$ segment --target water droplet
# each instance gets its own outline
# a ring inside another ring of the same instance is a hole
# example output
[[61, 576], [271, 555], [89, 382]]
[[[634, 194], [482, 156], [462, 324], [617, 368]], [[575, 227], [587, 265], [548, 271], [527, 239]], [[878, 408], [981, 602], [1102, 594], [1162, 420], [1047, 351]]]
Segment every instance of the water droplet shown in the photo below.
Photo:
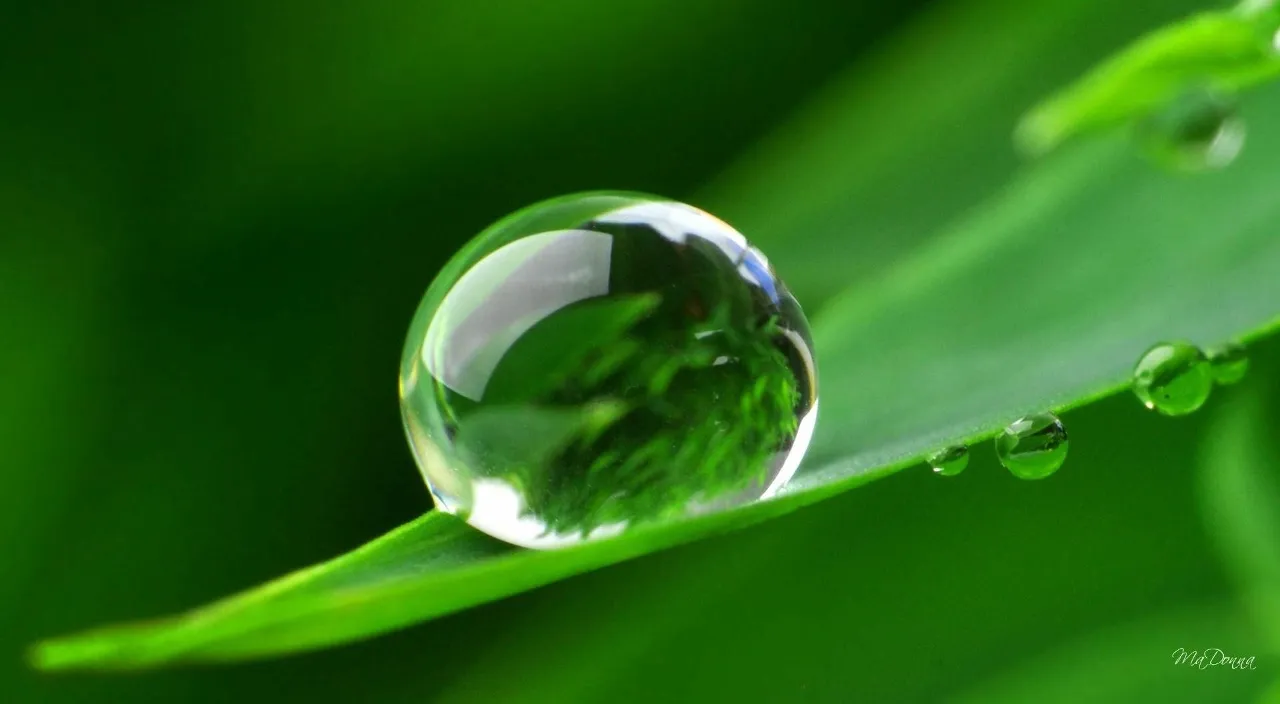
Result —
[[1249, 362], [1245, 348], [1241, 345], [1234, 343], [1226, 343], [1208, 349], [1205, 354], [1209, 363], [1213, 379], [1217, 384], [1228, 385], [1237, 383], [1244, 378], [1248, 370]]
[[1049, 413], [1041, 413], [1019, 419], [1007, 426], [995, 440], [995, 447], [999, 462], [1020, 479], [1041, 479], [1049, 476], [1058, 470], [1065, 460], [1068, 447], [1068, 437], [1064, 426], [1056, 415]]
[[930, 455], [926, 460], [935, 473], [941, 476], [954, 476], [959, 474], [967, 467], [969, 456], [967, 446], [950, 446]]
[[438, 508], [460, 516], [476, 528], [505, 541], [531, 547], [555, 547], [611, 535], [644, 522], [719, 510], [757, 500], [778, 490], [796, 470], [811, 437], [817, 414], [816, 368], [807, 320], [764, 256], [729, 225], [694, 207], [655, 197], [623, 193], [587, 193], [545, 201], [508, 216], [477, 236], [445, 266], [425, 295], [410, 328], [401, 368], [401, 408], [410, 444]]
[[1223, 168], [1233, 162], [1242, 151], [1246, 134], [1245, 124], [1239, 116], [1236, 98], [1220, 91], [1201, 87], [1186, 90], [1163, 107], [1139, 122], [1137, 126], [1137, 138], [1148, 154], [1157, 162], [1171, 169], [1192, 172]]
[[1195, 346], [1184, 342], [1158, 343], [1144, 353], [1135, 366], [1132, 378], [1132, 387], [1135, 394], [1146, 407], [1165, 415], [1176, 416], [1188, 414], [1200, 408], [1208, 398], [1212, 389], [1213, 379], [1210, 368], [1203, 353]]
[[1243, 16], [1252, 18], [1267, 12], [1276, 6], [1278, 0], [1240, 0], [1234, 7], [1235, 12]]

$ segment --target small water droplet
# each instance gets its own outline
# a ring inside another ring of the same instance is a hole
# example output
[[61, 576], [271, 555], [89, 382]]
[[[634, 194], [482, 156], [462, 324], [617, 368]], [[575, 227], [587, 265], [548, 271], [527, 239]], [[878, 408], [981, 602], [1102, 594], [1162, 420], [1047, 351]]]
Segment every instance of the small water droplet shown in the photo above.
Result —
[[1135, 394], [1146, 407], [1165, 415], [1176, 416], [1188, 414], [1200, 408], [1208, 398], [1213, 386], [1213, 376], [1204, 354], [1195, 346], [1184, 342], [1158, 343], [1146, 351], [1133, 368], [1132, 387]]
[[1065, 460], [1068, 447], [1068, 437], [1065, 427], [1057, 416], [1051, 413], [1039, 413], [1019, 419], [1010, 424], [995, 440], [995, 448], [999, 461], [1016, 477], [1029, 480], [1045, 478], [1056, 472]]
[[969, 458], [967, 446], [949, 446], [929, 456], [927, 462], [936, 474], [942, 476], [954, 476], [960, 474], [967, 466]]
[[1212, 377], [1217, 384], [1228, 385], [1238, 383], [1246, 375], [1249, 365], [1249, 361], [1244, 347], [1236, 343], [1226, 343], [1210, 348], [1206, 352], [1206, 357], [1210, 366]]
[[1262, 14], [1274, 8], [1278, 0], [1240, 0], [1233, 10], [1241, 16], [1252, 18]]
[[1235, 160], [1242, 151], [1246, 134], [1245, 122], [1239, 117], [1237, 102], [1234, 96], [1219, 91], [1201, 87], [1187, 90], [1138, 123], [1136, 132], [1139, 143], [1156, 162], [1174, 170], [1192, 172], [1224, 168]]

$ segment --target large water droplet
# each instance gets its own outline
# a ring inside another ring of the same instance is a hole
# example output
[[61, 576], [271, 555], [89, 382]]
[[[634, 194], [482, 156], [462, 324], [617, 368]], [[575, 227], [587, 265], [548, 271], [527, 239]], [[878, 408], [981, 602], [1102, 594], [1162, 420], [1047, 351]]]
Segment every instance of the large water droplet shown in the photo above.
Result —
[[962, 446], [950, 446], [932, 454], [927, 458], [927, 462], [936, 474], [943, 476], [954, 476], [960, 474], [967, 466], [969, 459], [968, 447]]
[[1213, 380], [1209, 366], [1203, 353], [1195, 346], [1184, 342], [1158, 343], [1144, 353], [1135, 366], [1132, 377], [1132, 387], [1135, 394], [1144, 405], [1165, 415], [1175, 416], [1188, 414], [1200, 408], [1208, 398], [1212, 389]]
[[1245, 348], [1237, 343], [1226, 343], [1208, 349], [1205, 354], [1209, 363], [1213, 380], [1217, 383], [1223, 385], [1229, 385], [1237, 383], [1243, 379], [1247, 372], [1249, 366], [1249, 362]]
[[1154, 160], [1169, 168], [1181, 171], [1199, 171], [1222, 168], [1233, 162], [1242, 151], [1246, 134], [1245, 124], [1239, 116], [1236, 98], [1217, 90], [1200, 87], [1184, 91], [1166, 105], [1138, 123], [1136, 132], [1139, 143]]
[[637, 524], [752, 502], [775, 491], [792, 476], [811, 439], [817, 408], [816, 367], [806, 318], [761, 253], [727, 224], [693, 206], [637, 194], [588, 193], [546, 201], [513, 214], [481, 233], [446, 265], [428, 291], [411, 325], [401, 368], [401, 406], [409, 441], [438, 507], [505, 541], [531, 547], [555, 547], [613, 534]]
[[1068, 447], [1068, 437], [1064, 426], [1058, 417], [1051, 413], [1041, 413], [1019, 419], [1007, 426], [995, 440], [995, 447], [998, 459], [1012, 474], [1021, 479], [1041, 479], [1049, 476], [1058, 470], [1065, 460]]

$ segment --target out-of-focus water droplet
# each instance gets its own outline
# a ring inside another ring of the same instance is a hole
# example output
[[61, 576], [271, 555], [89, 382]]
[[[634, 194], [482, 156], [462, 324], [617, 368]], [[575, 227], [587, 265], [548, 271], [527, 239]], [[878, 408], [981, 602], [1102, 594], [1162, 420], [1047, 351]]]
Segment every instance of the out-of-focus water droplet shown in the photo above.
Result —
[[1234, 9], [1239, 14], [1245, 16], [1255, 16], [1266, 12], [1276, 6], [1278, 0], [1239, 0]]
[[969, 459], [968, 447], [962, 446], [950, 446], [932, 454], [927, 458], [927, 462], [936, 474], [943, 476], [954, 476], [959, 474], [967, 467]]
[[1016, 477], [1029, 480], [1045, 478], [1056, 472], [1065, 460], [1068, 447], [1068, 437], [1065, 427], [1057, 416], [1051, 413], [1041, 413], [1019, 419], [1008, 425], [995, 440], [995, 448], [999, 461]]
[[1209, 397], [1213, 384], [1213, 377], [1209, 364], [1201, 350], [1193, 345], [1183, 342], [1165, 342], [1154, 345], [1141, 356], [1134, 368], [1132, 375], [1132, 389], [1143, 405], [1164, 415], [1175, 416], [1189, 414], [1200, 408]]
[[1217, 384], [1228, 385], [1237, 383], [1243, 379], [1247, 372], [1249, 365], [1246, 349], [1242, 345], [1235, 343], [1226, 343], [1209, 348], [1205, 354], [1209, 364], [1213, 379]]
[[1208, 88], [1193, 88], [1183, 92], [1163, 107], [1139, 122], [1136, 128], [1137, 139], [1149, 156], [1158, 163], [1170, 169], [1193, 172], [1224, 168], [1235, 160], [1243, 150], [1246, 134], [1245, 122], [1239, 116], [1237, 102], [1234, 96]]
[[799, 306], [762, 255], [730, 226], [702, 210], [666, 199], [627, 193], [587, 193], [550, 200], [519, 211], [481, 233], [446, 265], [429, 289], [411, 324], [400, 371], [402, 413], [412, 449], [438, 508], [503, 541], [535, 548], [556, 547], [610, 535], [646, 522], [720, 510], [757, 500], [778, 490], [796, 470], [812, 436], [817, 410], [817, 374], [808, 324]]

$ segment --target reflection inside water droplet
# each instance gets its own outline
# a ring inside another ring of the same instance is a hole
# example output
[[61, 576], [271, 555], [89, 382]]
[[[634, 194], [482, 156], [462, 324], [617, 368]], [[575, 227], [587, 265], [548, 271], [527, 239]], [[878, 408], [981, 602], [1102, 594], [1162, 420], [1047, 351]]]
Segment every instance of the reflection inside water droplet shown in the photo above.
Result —
[[1164, 415], [1175, 416], [1188, 414], [1200, 408], [1207, 400], [1212, 389], [1213, 379], [1208, 363], [1200, 349], [1187, 342], [1164, 342], [1152, 346], [1140, 357], [1132, 373], [1132, 389], [1143, 405]]
[[1046, 478], [1056, 472], [1063, 465], [1067, 453], [1068, 441], [1065, 427], [1057, 416], [1051, 413], [1039, 413], [1019, 419], [1010, 424], [995, 440], [995, 447], [999, 461], [1016, 477], [1029, 480]]
[[927, 462], [936, 474], [940, 476], [954, 476], [960, 474], [967, 466], [969, 458], [968, 448], [964, 446], [950, 446], [932, 454], [927, 458]]
[[538, 203], [495, 223], [453, 258], [431, 286], [412, 323], [401, 367], [401, 405], [408, 438], [438, 508], [503, 541], [535, 548], [558, 547], [604, 537], [644, 524], [723, 510], [766, 498], [779, 490], [795, 472], [812, 436], [818, 405], [813, 346], [804, 314], [763, 255], [723, 221], [694, 207], [661, 198], [627, 193], [586, 193]]
[[1241, 345], [1234, 343], [1226, 343], [1209, 348], [1206, 352], [1214, 382], [1221, 385], [1229, 385], [1237, 383], [1243, 379], [1247, 372], [1249, 366], [1249, 362], [1245, 348]]

